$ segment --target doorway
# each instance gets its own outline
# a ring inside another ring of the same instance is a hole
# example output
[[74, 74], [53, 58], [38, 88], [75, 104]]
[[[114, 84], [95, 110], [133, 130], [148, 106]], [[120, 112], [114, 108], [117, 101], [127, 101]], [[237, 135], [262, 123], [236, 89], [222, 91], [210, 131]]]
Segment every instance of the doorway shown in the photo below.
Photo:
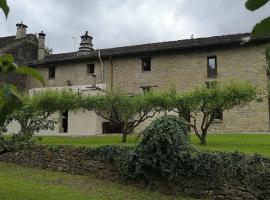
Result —
[[67, 110], [63, 112], [62, 115], [62, 126], [61, 129], [62, 127], [62, 132], [65, 133], [69, 132], [68, 131], [68, 110]]

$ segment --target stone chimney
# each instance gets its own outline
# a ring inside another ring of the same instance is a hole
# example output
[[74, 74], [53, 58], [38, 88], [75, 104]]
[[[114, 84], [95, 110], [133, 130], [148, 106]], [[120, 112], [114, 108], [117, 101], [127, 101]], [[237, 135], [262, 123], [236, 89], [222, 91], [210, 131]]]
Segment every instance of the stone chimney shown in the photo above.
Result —
[[21, 23], [16, 24], [17, 30], [16, 35], [16, 39], [22, 38], [26, 36], [26, 31], [28, 27], [26, 26], [28, 25], [24, 25], [22, 21]]
[[88, 35], [88, 31], [86, 31], [84, 36], [83, 34], [81, 37], [81, 41], [78, 53], [78, 55], [86, 55], [90, 53], [92, 51], [93, 51], [92, 37]]
[[44, 59], [46, 54], [45, 43], [45, 38], [46, 34], [41, 31], [41, 33], [38, 33], [38, 60], [40, 60]]

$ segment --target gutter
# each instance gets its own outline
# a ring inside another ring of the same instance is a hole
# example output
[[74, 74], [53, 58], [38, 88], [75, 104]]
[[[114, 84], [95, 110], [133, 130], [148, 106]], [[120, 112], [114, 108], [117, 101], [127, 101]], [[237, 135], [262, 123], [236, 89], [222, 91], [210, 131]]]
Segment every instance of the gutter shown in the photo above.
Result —
[[103, 62], [101, 58], [101, 52], [99, 49], [98, 53], [98, 57], [101, 65], [101, 79], [104, 84], [104, 66]]

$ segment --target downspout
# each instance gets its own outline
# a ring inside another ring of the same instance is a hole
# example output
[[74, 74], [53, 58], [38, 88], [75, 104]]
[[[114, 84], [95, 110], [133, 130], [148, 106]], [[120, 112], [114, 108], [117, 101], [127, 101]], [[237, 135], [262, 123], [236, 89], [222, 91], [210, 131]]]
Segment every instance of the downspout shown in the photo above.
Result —
[[99, 59], [101, 66], [101, 78], [103, 84], [104, 82], [104, 66], [103, 62], [101, 58], [101, 52], [99, 49], [98, 54]]
[[111, 66], [111, 92], [113, 89], [113, 80], [114, 76], [113, 75], [114, 71], [113, 60], [112, 62], [112, 57], [110, 56], [109, 58]]

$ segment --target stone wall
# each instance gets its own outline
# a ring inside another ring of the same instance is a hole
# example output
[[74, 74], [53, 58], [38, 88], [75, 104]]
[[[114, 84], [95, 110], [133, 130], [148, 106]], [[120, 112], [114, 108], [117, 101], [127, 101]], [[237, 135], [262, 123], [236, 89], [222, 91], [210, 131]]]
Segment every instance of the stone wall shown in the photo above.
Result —
[[[112, 161], [108, 158], [106, 159], [99, 157], [98, 150], [84, 147], [60, 146], [45, 146], [37, 145], [26, 149], [7, 153], [0, 156], [0, 162], [8, 162], [30, 167], [55, 170], [74, 174], [85, 175], [93, 175], [96, 177], [107, 180], [116, 181], [122, 181], [120, 174], [121, 174], [113, 165]], [[266, 197], [262, 191], [250, 191], [240, 183], [236, 183], [233, 185], [229, 185], [217, 186], [211, 182], [207, 183], [198, 184], [198, 179], [196, 183], [191, 179], [187, 182], [182, 182], [181, 185], [177, 185], [169, 184], [160, 180], [153, 181], [150, 186], [151, 189], [172, 194], [173, 193], [178, 192], [200, 199], [211, 199], [230, 200], [247, 199], [251, 200], [256, 199], [262, 199], [266, 200], [270, 198], [266, 193]], [[146, 185], [144, 183], [134, 182], [129, 182], [145, 189]]]
[[[38, 48], [37, 41], [34, 35], [28, 35], [27, 37], [23, 38], [17, 39], [10, 43], [10, 44], [3, 47], [0, 47], [0, 50], [7, 54], [11, 54], [14, 58], [15, 62], [18, 66], [23, 66], [28, 62], [36, 59], [37, 58], [37, 54]], [[8, 82], [16, 85], [18, 89], [24, 91], [27, 86], [27, 78], [25, 75], [17, 74], [13, 74], [8, 76]]]
[[109, 180], [117, 180], [118, 176], [117, 170], [114, 169], [111, 164], [103, 162], [99, 159], [93, 155], [93, 150], [86, 148], [80, 148], [60, 146], [59, 147], [41, 146], [37, 145], [24, 150], [22, 150], [15, 152], [10, 152], [0, 156], [0, 161], [8, 162], [30, 167], [56, 170], [58, 171], [81, 175], [93, 175], [99, 178], [103, 178]]

